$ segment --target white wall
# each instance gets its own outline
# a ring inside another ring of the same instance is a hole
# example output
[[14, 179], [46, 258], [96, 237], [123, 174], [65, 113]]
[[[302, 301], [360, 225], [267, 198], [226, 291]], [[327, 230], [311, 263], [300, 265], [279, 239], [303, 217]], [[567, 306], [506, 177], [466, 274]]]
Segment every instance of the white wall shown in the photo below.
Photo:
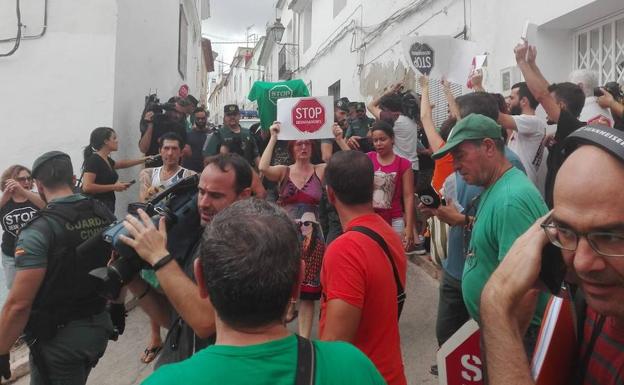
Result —
[[[82, 147], [88, 143], [90, 130], [100, 125], [111, 125], [113, 121], [113, 93], [115, 69], [116, 3], [108, 0], [95, 0], [86, 2], [69, 0], [49, 1], [48, 28], [44, 37], [37, 40], [23, 40], [17, 52], [11, 56], [0, 58], [0, 109], [2, 117], [2, 139], [0, 143], [0, 169], [4, 170], [9, 164], [19, 163], [31, 167], [34, 159], [44, 152], [51, 150], [62, 150], [71, 155], [77, 174], [82, 163]], [[29, 27], [24, 32], [28, 35], [38, 34], [43, 22], [43, 0], [21, 1], [22, 23]], [[0, 37], [5, 38], [15, 36], [16, 30], [15, 1], [0, 1]], [[13, 43], [0, 43], [0, 52], [7, 52], [13, 47]]]
[[[189, 24], [187, 47], [188, 51], [186, 76], [184, 80], [178, 71], [179, 2], [170, 0], [118, 0], [117, 42], [115, 51], [114, 112], [113, 126], [119, 135], [120, 147], [117, 158], [135, 158], [141, 156], [138, 147], [140, 137], [139, 122], [144, 103], [144, 97], [151, 91], [158, 90], [158, 96], [163, 104], [172, 96], [177, 95], [179, 87], [183, 84], [189, 85], [189, 92], [199, 99], [202, 84], [198, 75], [201, 71], [201, 46], [199, 34], [194, 39], [192, 26], [193, 20], [187, 11], [187, 20]], [[117, 209], [124, 209], [129, 202], [138, 200], [138, 184], [124, 194], [118, 194]], [[139, 166], [125, 170], [120, 170], [120, 180], [135, 180], [139, 170]], [[190, 2], [182, 2], [185, 6]]]
[[[302, 69], [294, 76], [312, 83], [313, 95], [324, 95], [327, 91], [327, 87], [341, 79], [341, 95], [354, 100], [369, 100], [380, 93], [382, 88], [391, 82], [403, 79], [407, 66], [400, 44], [394, 44], [406, 35], [455, 35], [462, 31], [464, 26], [464, 0], [426, 0], [418, 11], [388, 26], [381, 35], [361, 47], [369, 32], [399, 9], [419, 2], [410, 0], [348, 0], [345, 8], [334, 19], [333, 14], [333, 0], [313, 0], [312, 5], [312, 43], [307, 50], [303, 50], [303, 31], [299, 39]], [[528, 20], [538, 27], [532, 43], [538, 46], [538, 63], [549, 81], [564, 81], [572, 69], [573, 57], [572, 33], [574, 28], [624, 9], [624, 5], [614, 0], [594, 0], [545, 1], [539, 0], [514, 1], [508, 0], [466, 0], [466, 15], [469, 39], [479, 43], [489, 55], [485, 84], [488, 90], [500, 92], [500, 70], [515, 65], [513, 47], [519, 40], [524, 24]], [[322, 56], [318, 55], [345, 26], [354, 26]], [[282, 22], [285, 26], [292, 17], [292, 12], [285, 8], [282, 13]], [[410, 69], [407, 75], [408, 85], [415, 86], [415, 77]], [[272, 55], [277, 57], [277, 48]]]

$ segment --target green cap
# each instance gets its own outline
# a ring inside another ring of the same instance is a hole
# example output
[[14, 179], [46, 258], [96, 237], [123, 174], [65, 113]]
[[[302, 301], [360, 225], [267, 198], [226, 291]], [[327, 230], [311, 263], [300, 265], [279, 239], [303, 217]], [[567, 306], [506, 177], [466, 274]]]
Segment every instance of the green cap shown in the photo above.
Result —
[[502, 128], [492, 119], [483, 115], [472, 113], [457, 122], [451, 131], [451, 132], [445, 145], [432, 155], [432, 159], [439, 159], [459, 145], [464, 141], [468, 140], [489, 138], [496, 139], [502, 139]]
[[43, 154], [36, 159], [33, 164], [32, 169], [32, 177], [35, 178], [39, 168], [46, 162], [54, 158], [61, 157], [66, 157], [70, 159], [69, 155], [63, 152], [59, 151], [50, 151]]

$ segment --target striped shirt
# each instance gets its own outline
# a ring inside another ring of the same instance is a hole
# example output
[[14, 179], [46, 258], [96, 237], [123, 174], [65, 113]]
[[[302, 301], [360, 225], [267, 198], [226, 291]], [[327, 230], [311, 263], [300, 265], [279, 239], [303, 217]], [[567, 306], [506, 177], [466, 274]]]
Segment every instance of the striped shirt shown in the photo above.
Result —
[[[624, 325], [616, 325], [615, 320], [611, 317], [606, 317], [603, 327], [594, 345], [589, 361], [586, 375], [584, 381], [584, 385], [607, 385], [624, 384]], [[584, 357], [598, 319], [598, 314], [588, 306], [584, 329], [584, 339], [582, 344], [580, 357]]]

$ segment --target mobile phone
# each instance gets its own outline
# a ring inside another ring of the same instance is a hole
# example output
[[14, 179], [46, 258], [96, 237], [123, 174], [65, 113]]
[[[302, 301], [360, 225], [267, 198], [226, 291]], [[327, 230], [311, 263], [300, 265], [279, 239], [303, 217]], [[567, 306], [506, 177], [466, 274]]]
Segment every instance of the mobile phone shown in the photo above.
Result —
[[128, 184], [132, 185], [137, 182], [136, 181], [134, 178], [133, 180], [132, 180], [126, 183], [128, 183]]
[[559, 295], [566, 273], [566, 268], [560, 248], [549, 242], [543, 247], [542, 252], [541, 267], [539, 275], [541, 281], [553, 295]]
[[432, 186], [426, 186], [428, 187], [417, 192], [420, 202], [424, 205], [429, 208], [437, 208], [440, 206], [441, 202], [440, 196], [438, 194]]

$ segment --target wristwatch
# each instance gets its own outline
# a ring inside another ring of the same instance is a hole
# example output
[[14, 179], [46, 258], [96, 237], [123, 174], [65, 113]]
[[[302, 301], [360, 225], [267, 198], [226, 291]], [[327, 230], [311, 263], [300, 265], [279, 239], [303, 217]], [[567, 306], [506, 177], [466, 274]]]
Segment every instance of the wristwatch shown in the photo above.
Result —
[[174, 259], [170, 254], [168, 254], [162, 258], [158, 261], [152, 266], [153, 271], [155, 272], [166, 265]]

